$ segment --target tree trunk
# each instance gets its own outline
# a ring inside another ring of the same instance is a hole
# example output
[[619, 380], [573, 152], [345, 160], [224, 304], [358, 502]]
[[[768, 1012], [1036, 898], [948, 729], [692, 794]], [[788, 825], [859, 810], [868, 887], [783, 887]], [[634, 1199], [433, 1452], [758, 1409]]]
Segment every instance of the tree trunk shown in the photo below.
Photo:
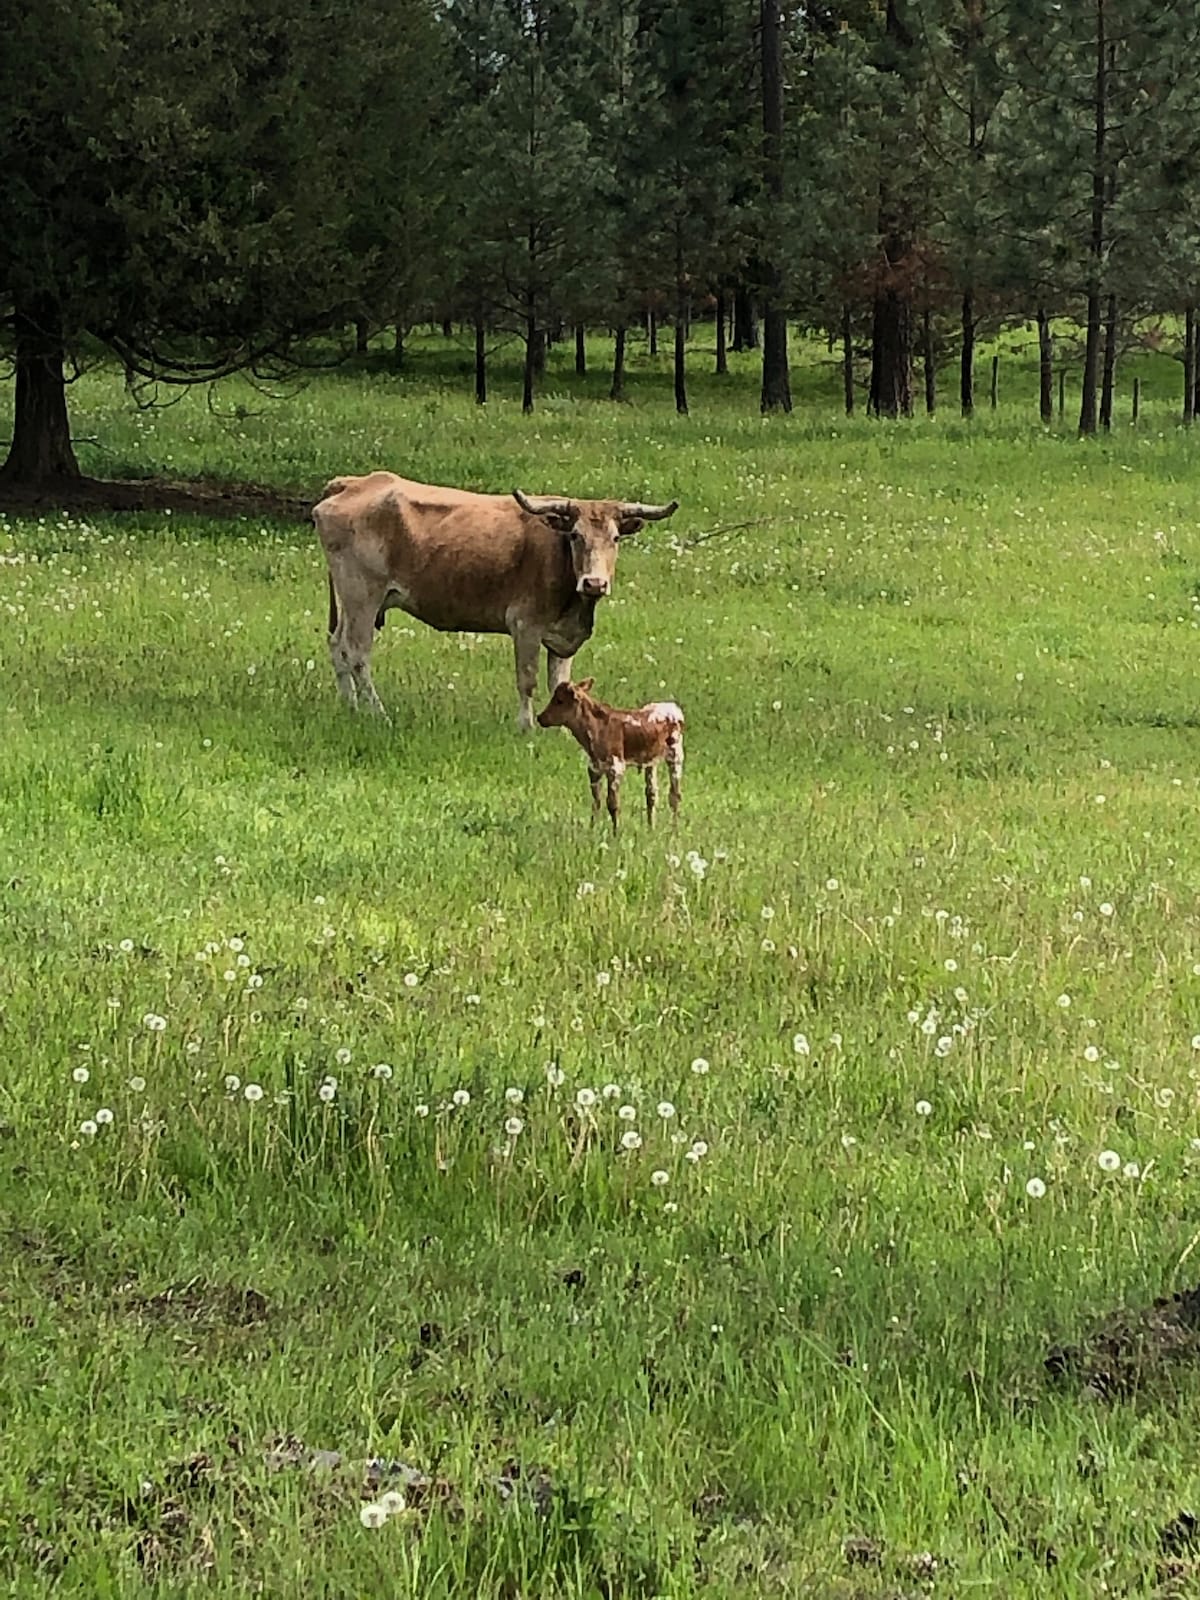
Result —
[[648, 313], [647, 319], [649, 356], [658, 356], [658, 321], [656, 311], [652, 308]]
[[586, 354], [586, 341], [584, 324], [580, 322], [575, 324], [575, 371], [577, 376], [585, 376], [587, 371]]
[[614, 355], [610, 399], [621, 402], [625, 397], [625, 373], [626, 327], [623, 322], [616, 327], [615, 336]]
[[41, 294], [16, 301], [13, 316], [15, 347], [15, 382], [13, 436], [7, 459], [0, 471], [0, 482], [38, 484], [82, 477], [72, 446], [63, 372], [64, 356], [61, 317], [54, 298]]
[[975, 315], [974, 311], [973, 290], [969, 287], [963, 294], [961, 320], [960, 403], [962, 416], [968, 419], [973, 416], [974, 404]]
[[1105, 335], [1100, 416], [1101, 425], [1106, 432], [1112, 428], [1114, 385], [1119, 326], [1116, 294], [1109, 294], [1105, 324]]
[[527, 415], [534, 411], [534, 382], [537, 369], [538, 351], [540, 346], [544, 364], [544, 340], [537, 325], [535, 313], [531, 307], [526, 319], [525, 340], [525, 355], [523, 379], [523, 413]]
[[740, 284], [735, 288], [734, 299], [734, 330], [732, 348], [736, 353], [759, 348], [759, 336], [756, 307], [749, 289]]
[[477, 309], [474, 321], [475, 347], [475, 399], [477, 404], [482, 405], [486, 403], [487, 397], [486, 333], [482, 311]]
[[531, 342], [529, 348], [531, 353], [532, 369], [536, 376], [541, 377], [545, 375], [547, 359], [547, 339], [546, 330], [531, 324], [530, 337]]
[[870, 410], [873, 416], [891, 418], [912, 416], [912, 352], [910, 306], [894, 286], [877, 290], [873, 314]]
[[841, 338], [845, 415], [850, 416], [854, 415], [855, 401], [852, 325], [852, 312], [849, 304], [844, 304], [842, 311]]
[[674, 333], [674, 389], [677, 414], [688, 415], [688, 405], [686, 387], [686, 362], [687, 294], [683, 279], [682, 262], [677, 248], [676, 311]]
[[1196, 331], [1196, 347], [1194, 356], [1193, 377], [1193, 414], [1200, 417], [1200, 323], [1198, 321]]
[[1185, 310], [1185, 340], [1183, 364], [1184, 370], [1184, 387], [1182, 421], [1185, 426], [1191, 426], [1195, 416], [1196, 324], [1196, 307], [1190, 303]]
[[453, 327], [452, 320], [448, 315], [442, 319], [441, 329], [443, 337], [448, 340], [453, 337]]
[[1037, 313], [1038, 336], [1039, 342], [1040, 414], [1043, 424], [1050, 424], [1053, 420], [1053, 345], [1049, 318], [1045, 309], [1039, 306]]
[[1101, 312], [1104, 265], [1106, 211], [1106, 147], [1107, 73], [1106, 0], [1094, 0], [1096, 23], [1096, 63], [1093, 94], [1094, 132], [1093, 151], [1090, 256], [1087, 308], [1087, 333], [1082, 381], [1079, 433], [1093, 435], [1097, 427], [1097, 381], [1101, 341]]
[[925, 394], [925, 405], [927, 414], [931, 416], [936, 412], [936, 367], [931, 310], [927, 305], [922, 312], [922, 360]]
[[[773, 212], [782, 206], [783, 194], [782, 146], [784, 119], [783, 67], [782, 58], [783, 20], [780, 0], [761, 0], [760, 15], [763, 158], [766, 192]], [[786, 311], [782, 306], [782, 276], [777, 262], [773, 260], [764, 265], [763, 281], [770, 287], [764, 310], [762, 376], [760, 409], [764, 414], [774, 410], [792, 411], [788, 362], [788, 340]]]
[[397, 322], [394, 329], [394, 341], [392, 361], [393, 369], [402, 370], [405, 364], [405, 334], [404, 325]]
[[724, 289], [718, 289], [716, 299], [715, 327], [716, 343], [716, 357], [715, 374], [723, 377], [728, 374], [726, 334], [726, 297]]
[[356, 342], [356, 353], [363, 354], [369, 350], [369, 337], [370, 329], [368, 320], [364, 317], [355, 317], [354, 323]]

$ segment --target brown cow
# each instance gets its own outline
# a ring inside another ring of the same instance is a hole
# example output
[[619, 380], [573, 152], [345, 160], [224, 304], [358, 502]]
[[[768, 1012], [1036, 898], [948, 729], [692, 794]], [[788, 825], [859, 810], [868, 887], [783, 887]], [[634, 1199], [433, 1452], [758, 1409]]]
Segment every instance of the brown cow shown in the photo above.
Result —
[[630, 765], [644, 769], [647, 822], [652, 827], [658, 792], [657, 764], [666, 761], [670, 782], [669, 800], [673, 816], [677, 821], [681, 798], [684, 716], [678, 705], [671, 701], [651, 703], [636, 710], [622, 710], [603, 703], [591, 695], [592, 677], [575, 684], [560, 683], [536, 721], [543, 727], [563, 726], [573, 735], [587, 756], [594, 819], [600, 815], [601, 778], [607, 779], [607, 806], [614, 833], [618, 825], [621, 780]]
[[546, 648], [549, 690], [569, 680], [573, 656], [592, 634], [597, 601], [611, 592], [619, 539], [635, 533], [646, 523], [671, 517], [679, 502], [660, 506], [623, 502], [476, 493], [415, 483], [385, 471], [331, 480], [312, 513], [329, 567], [331, 657], [342, 697], [386, 715], [371, 680], [369, 661], [375, 630], [393, 606], [438, 630], [510, 634], [515, 646], [520, 728], [531, 729], [539, 647]]

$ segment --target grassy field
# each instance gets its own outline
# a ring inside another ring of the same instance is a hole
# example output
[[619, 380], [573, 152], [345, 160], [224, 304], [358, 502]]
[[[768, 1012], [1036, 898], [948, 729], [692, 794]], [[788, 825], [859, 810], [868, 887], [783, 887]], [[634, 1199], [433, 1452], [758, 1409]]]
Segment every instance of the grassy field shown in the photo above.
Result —
[[887, 428], [838, 416], [836, 372], [811, 356], [791, 419], [759, 419], [750, 361], [724, 385], [696, 378], [691, 419], [673, 416], [666, 363], [634, 362], [629, 406], [556, 372], [537, 415], [522, 419], [509, 370], [485, 412], [471, 404], [464, 352], [418, 341], [411, 375], [397, 382], [379, 356], [271, 404], [242, 386], [139, 414], [112, 373], [85, 377], [72, 395], [87, 470], [219, 474], [313, 491], [331, 474], [380, 466], [462, 486], [683, 500], [676, 519], [631, 541], [580, 668], [616, 703], [676, 697], [689, 718], [682, 826], [648, 835], [631, 797], [618, 841], [591, 827], [583, 757], [565, 734], [518, 735], [508, 641], [437, 635], [391, 614], [374, 670], [394, 727], [352, 719], [338, 702], [325, 648], [324, 568], [311, 528], [154, 517], [0, 519], [0, 916], [1, 1571], [6, 1594], [603, 1597], [1165, 1596], [1197, 1592], [1200, 1398], [1196, 1301], [1146, 1308], [1200, 1281], [1200, 915], [1197, 442], [1175, 426], [1174, 363], [1146, 357], [1143, 422], [1092, 444], [1035, 425], [1030, 371], [1007, 367], [998, 412]]

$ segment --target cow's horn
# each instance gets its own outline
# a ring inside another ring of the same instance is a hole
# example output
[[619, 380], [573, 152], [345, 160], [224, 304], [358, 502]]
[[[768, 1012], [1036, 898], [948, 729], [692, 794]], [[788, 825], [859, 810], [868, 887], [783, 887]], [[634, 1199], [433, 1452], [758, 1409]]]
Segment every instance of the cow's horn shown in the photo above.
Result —
[[679, 508], [679, 502], [674, 500], [668, 504], [660, 506], [639, 503], [621, 503], [619, 512], [623, 517], [636, 518], [645, 521], [663, 520], [670, 517]]
[[530, 498], [519, 489], [513, 489], [513, 496], [521, 508], [528, 513], [539, 516], [554, 514], [566, 515], [576, 510], [571, 501], [563, 498], [545, 497]]

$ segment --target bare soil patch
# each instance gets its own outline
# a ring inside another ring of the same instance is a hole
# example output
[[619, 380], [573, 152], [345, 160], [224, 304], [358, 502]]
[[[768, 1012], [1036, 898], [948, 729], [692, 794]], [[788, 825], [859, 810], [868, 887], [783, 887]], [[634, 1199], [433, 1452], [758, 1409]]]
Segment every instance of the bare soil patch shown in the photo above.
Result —
[[197, 479], [175, 481], [162, 479], [106, 480], [85, 477], [36, 485], [0, 483], [0, 510], [27, 514], [62, 510], [76, 513], [155, 512], [229, 519], [244, 518], [307, 523], [317, 495], [296, 494], [261, 485]]

